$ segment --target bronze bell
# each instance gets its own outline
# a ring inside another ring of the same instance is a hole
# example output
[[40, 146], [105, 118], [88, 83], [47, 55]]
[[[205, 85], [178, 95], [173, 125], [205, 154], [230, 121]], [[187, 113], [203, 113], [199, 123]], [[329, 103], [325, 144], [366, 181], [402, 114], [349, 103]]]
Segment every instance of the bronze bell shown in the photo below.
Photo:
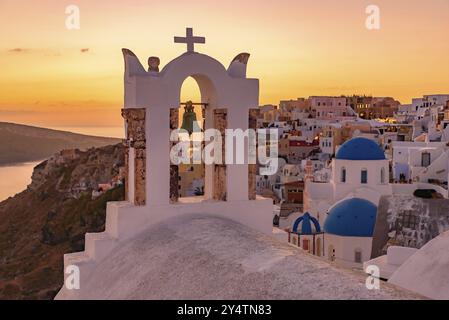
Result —
[[188, 101], [184, 107], [184, 111], [183, 120], [181, 128], [187, 131], [190, 135], [194, 132], [200, 132], [201, 130], [197, 120], [197, 118], [192, 101]]

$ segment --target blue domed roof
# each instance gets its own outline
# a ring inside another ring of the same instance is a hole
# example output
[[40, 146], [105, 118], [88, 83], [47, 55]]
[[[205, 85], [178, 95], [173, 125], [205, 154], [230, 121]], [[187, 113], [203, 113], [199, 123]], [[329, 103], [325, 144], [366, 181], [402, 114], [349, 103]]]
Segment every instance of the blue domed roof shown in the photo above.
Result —
[[325, 222], [324, 228], [324, 232], [335, 235], [351, 237], [372, 237], [376, 220], [377, 212], [377, 207], [369, 201], [358, 198], [352, 198], [341, 202], [336, 205], [330, 210]]
[[361, 137], [357, 137], [350, 140], [344, 143], [338, 150], [336, 157], [336, 159], [343, 160], [386, 160], [385, 155], [382, 149], [372, 140], [365, 138]]
[[[307, 212], [303, 216], [298, 218], [295, 222], [293, 227], [293, 231], [294, 233], [298, 233], [298, 228], [300, 223], [301, 225], [301, 230], [300, 234], [307, 235], [312, 235], [316, 233], [320, 233], [321, 232], [321, 228], [319, 223], [317, 219], [313, 217]], [[314, 229], [315, 231], [312, 230], [312, 224], [314, 225]]]

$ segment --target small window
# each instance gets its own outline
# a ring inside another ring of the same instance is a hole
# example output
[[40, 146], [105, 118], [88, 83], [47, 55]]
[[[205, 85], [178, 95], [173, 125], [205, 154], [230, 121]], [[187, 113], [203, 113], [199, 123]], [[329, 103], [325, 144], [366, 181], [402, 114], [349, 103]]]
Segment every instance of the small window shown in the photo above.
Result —
[[431, 162], [431, 157], [430, 153], [427, 152], [422, 154], [422, 167], [426, 167], [430, 166]]
[[355, 257], [354, 261], [357, 263], [362, 263], [362, 251], [360, 250], [356, 250], [355, 253]]
[[346, 183], [346, 169], [344, 166], [341, 171], [341, 181], [342, 183]]
[[363, 184], [367, 184], [368, 182], [368, 173], [367, 169], [363, 169], [361, 172], [361, 183]]
[[385, 184], [385, 170], [383, 167], [381, 170], [381, 178], [380, 176], [381, 180], [381, 184]]

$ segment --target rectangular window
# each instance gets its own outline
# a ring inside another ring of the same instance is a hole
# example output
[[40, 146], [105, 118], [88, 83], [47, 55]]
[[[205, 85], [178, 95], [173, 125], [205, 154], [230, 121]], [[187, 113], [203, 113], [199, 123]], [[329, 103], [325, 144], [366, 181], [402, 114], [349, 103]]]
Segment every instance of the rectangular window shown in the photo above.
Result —
[[356, 251], [355, 254], [355, 262], [358, 263], [362, 263], [362, 253], [360, 251]]
[[368, 173], [366, 169], [365, 169], [361, 171], [361, 183], [363, 184], [367, 184], [368, 182]]
[[431, 162], [431, 157], [430, 153], [423, 153], [422, 156], [422, 167], [426, 167], [430, 166]]

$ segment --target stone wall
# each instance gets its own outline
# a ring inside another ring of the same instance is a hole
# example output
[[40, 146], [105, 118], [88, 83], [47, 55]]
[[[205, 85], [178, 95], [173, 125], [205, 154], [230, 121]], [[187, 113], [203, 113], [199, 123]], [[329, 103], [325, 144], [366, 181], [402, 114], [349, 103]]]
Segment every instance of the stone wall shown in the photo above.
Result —
[[249, 200], [256, 200], [257, 195], [256, 194], [256, 182], [257, 170], [258, 166], [255, 164], [249, 164], [248, 167], [248, 196]]
[[[170, 167], [170, 203], [176, 203], [179, 198], [179, 169], [178, 165], [173, 165], [173, 163]], [[170, 111], [170, 131], [176, 130], [179, 126], [179, 108], [171, 108]], [[170, 151], [173, 147], [177, 143], [170, 141]]]
[[[214, 165], [214, 174], [213, 197], [214, 200], [222, 201], [226, 201], [227, 197], [227, 177], [226, 179], [227, 166], [224, 164], [220, 165]], [[220, 131], [222, 138], [223, 143], [222, 146], [222, 155], [225, 159], [225, 131], [227, 128], [227, 109], [214, 109], [214, 128]]]
[[[249, 200], [256, 200], [256, 180], [258, 164], [249, 164], [248, 167], [248, 196]], [[259, 118], [260, 114], [260, 109], [258, 108], [256, 109], [250, 109], [249, 112], [249, 126], [248, 128], [253, 130], [257, 130], [257, 119]], [[256, 136], [256, 151], [257, 149], [257, 134]], [[257, 157], [257, 150], [256, 152], [256, 159]]]
[[129, 183], [128, 179], [129, 175], [129, 152], [128, 141], [126, 138], [123, 142], [123, 144], [125, 148], [125, 161], [124, 165], [125, 169], [124, 175], [125, 177], [124, 181], [125, 195], [125, 201], [129, 201]]
[[373, 239], [372, 258], [375, 258], [386, 253], [389, 246], [398, 246], [409, 247], [419, 249], [440, 234], [449, 230], [449, 199], [426, 199], [418, 198], [412, 195], [401, 195], [397, 194], [392, 196], [382, 196], [379, 203]]
[[128, 188], [130, 183], [134, 183], [135, 186], [134, 199], [127, 199], [133, 201], [135, 205], [142, 206], [146, 204], [146, 139], [145, 130], [146, 110], [143, 108], [130, 108], [122, 110], [122, 117], [125, 119], [127, 127], [126, 138], [126, 163], [129, 163], [129, 148], [135, 148], [135, 154], [134, 164], [135, 174], [135, 182], [127, 181], [126, 184]]

